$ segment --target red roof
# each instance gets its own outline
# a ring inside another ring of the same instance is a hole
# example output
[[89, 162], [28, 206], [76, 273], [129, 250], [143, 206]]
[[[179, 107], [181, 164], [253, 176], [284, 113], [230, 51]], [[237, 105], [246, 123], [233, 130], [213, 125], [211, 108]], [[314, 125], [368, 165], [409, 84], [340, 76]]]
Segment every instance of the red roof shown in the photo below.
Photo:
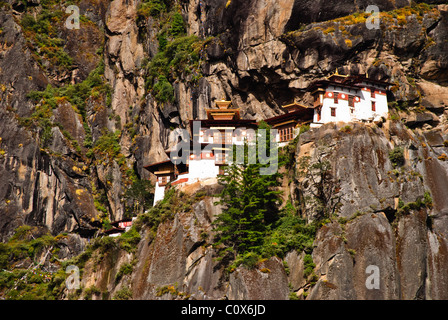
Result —
[[177, 181], [171, 183], [171, 185], [175, 185], [183, 183], [188, 181], [188, 178], [183, 178], [181, 179], [180, 179]]
[[117, 226], [120, 224], [118, 223], [125, 222], [132, 222], [132, 219], [130, 218], [123, 218], [125, 219], [115, 221], [110, 223], [112, 224], [110, 225]]
[[105, 231], [103, 232], [106, 234], [120, 233], [125, 231], [125, 229], [123, 228], [112, 227], [112, 228]]

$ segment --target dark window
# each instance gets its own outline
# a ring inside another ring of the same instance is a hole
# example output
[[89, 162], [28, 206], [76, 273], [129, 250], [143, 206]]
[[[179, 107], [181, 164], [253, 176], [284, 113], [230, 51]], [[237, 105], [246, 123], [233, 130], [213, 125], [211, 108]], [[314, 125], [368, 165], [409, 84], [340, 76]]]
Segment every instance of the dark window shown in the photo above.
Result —
[[336, 108], [331, 108], [331, 116], [334, 117], [336, 116]]
[[376, 111], [376, 102], [374, 101], [372, 101], [372, 111]]
[[293, 140], [294, 136], [294, 128], [292, 127], [289, 127], [285, 128], [279, 129], [280, 142], [283, 142]]
[[158, 180], [159, 186], [164, 186], [168, 183], [170, 182], [170, 176], [162, 176], [158, 177]]
[[351, 95], [349, 95], [348, 102], [349, 107], [354, 107], [355, 100], [355, 96]]

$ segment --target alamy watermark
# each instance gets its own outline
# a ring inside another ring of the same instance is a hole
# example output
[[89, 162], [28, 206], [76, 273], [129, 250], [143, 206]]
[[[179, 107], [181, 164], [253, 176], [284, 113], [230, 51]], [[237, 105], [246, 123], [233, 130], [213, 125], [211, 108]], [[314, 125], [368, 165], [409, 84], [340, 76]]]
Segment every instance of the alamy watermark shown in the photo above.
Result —
[[376, 289], [380, 289], [380, 270], [378, 266], [374, 265], [368, 265], [366, 269], [365, 273], [370, 275], [366, 278], [365, 284], [366, 288], [370, 290]]
[[75, 290], [80, 288], [80, 272], [78, 267], [74, 265], [69, 265], [66, 269], [66, 274], [69, 274], [65, 282], [67, 289], [70, 290], [75, 289]]
[[366, 20], [366, 25], [367, 29], [371, 30], [374, 29], [380, 29], [380, 11], [378, 6], [374, 5], [368, 5], [366, 9], [365, 13], [370, 13], [370, 15]]
[[71, 5], [66, 8], [66, 13], [71, 15], [66, 19], [65, 24], [66, 28], [71, 30], [72, 29], [80, 29], [80, 10], [78, 6], [74, 5]]

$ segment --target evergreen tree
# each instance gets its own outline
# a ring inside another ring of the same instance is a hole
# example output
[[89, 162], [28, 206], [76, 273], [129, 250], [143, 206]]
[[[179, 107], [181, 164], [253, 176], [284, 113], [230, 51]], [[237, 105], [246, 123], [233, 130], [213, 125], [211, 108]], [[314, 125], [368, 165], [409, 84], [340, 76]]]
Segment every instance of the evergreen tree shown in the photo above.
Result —
[[148, 209], [152, 207], [154, 196], [154, 187], [149, 180], [142, 180], [137, 178], [133, 182], [131, 186], [125, 191], [123, 197], [125, 201], [125, 217], [132, 217], [139, 213], [141, 213]]
[[[266, 129], [267, 134], [265, 147], [271, 151], [268, 164], [260, 157], [259, 150], [263, 150], [261, 144], [265, 142], [257, 140], [255, 149], [253, 142], [246, 142], [244, 146], [244, 163], [233, 162], [226, 167], [223, 175], [219, 177], [219, 181], [224, 187], [220, 195], [220, 200], [216, 203], [223, 205], [223, 211], [214, 222], [216, 234], [215, 245], [221, 255], [231, 253], [235, 256], [239, 254], [252, 251], [257, 252], [261, 247], [264, 238], [269, 229], [269, 225], [278, 218], [278, 208], [281, 191], [277, 190], [281, 183], [280, 179], [281, 175], [277, 170], [271, 174], [259, 174], [273, 162], [278, 166], [277, 149], [274, 153], [270, 147], [274, 144], [270, 142], [271, 138], [268, 125], [262, 122], [258, 129]], [[256, 156], [256, 161], [249, 161], [252, 156]], [[249, 150], [257, 151], [255, 155], [250, 154]], [[260, 137], [261, 130], [257, 130], [257, 137]], [[234, 155], [236, 154], [234, 146]]]

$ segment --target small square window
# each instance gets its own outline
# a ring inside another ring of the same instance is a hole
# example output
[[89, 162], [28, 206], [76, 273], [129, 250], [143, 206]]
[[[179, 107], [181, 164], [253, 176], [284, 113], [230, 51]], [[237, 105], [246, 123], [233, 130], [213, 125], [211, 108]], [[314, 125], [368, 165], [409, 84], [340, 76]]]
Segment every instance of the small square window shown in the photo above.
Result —
[[336, 116], [336, 108], [331, 108], [331, 116], [334, 117]]

